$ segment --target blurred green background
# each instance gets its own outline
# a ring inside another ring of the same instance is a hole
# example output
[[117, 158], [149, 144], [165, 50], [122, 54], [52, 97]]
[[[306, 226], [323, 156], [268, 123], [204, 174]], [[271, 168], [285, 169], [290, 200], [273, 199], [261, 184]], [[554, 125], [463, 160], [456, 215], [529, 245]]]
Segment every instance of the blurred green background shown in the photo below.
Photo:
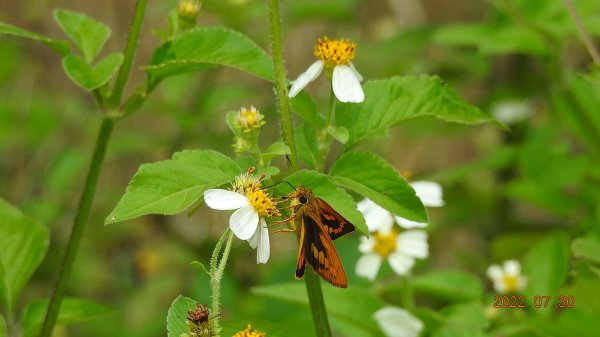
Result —
[[[393, 129], [389, 138], [364, 143], [359, 147], [381, 154], [400, 171], [411, 171], [414, 180], [427, 179], [442, 183], [447, 206], [429, 211], [431, 256], [414, 271], [453, 268], [470, 272], [484, 279], [488, 264], [519, 257], [539, 238], [562, 229], [572, 238], [599, 231], [600, 171], [598, 152], [600, 145], [600, 77], [579, 37], [562, 1], [550, 0], [531, 2], [523, 0], [489, 1], [392, 0], [386, 1], [332, 0], [282, 1], [285, 52], [289, 78], [294, 78], [313, 62], [312, 47], [319, 36], [346, 37], [357, 43], [356, 67], [367, 80], [399, 75], [436, 74], [449, 83], [464, 99], [490, 113], [504, 111], [525, 113], [521, 119], [510, 123], [510, 133], [492, 125], [469, 127], [425, 119], [414, 120]], [[208, 303], [210, 291], [208, 278], [189, 264], [194, 260], [206, 262], [227, 223], [227, 215], [202, 208], [191, 216], [149, 216], [105, 227], [104, 218], [113, 209], [140, 164], [162, 160], [183, 149], [215, 149], [232, 155], [232, 136], [225, 122], [226, 112], [254, 104], [267, 118], [260, 142], [268, 145], [280, 137], [271, 84], [234, 70], [221, 68], [170, 78], [160, 85], [138, 113], [117, 125], [99, 183], [97, 195], [67, 294], [96, 300], [116, 310], [113, 315], [58, 330], [60, 336], [111, 336], [117, 331], [124, 336], [163, 336], [168, 306], [179, 293]], [[68, 237], [100, 119], [92, 97], [78, 89], [61, 70], [60, 57], [42, 44], [0, 35], [0, 196], [48, 226], [52, 234], [49, 253], [22, 295], [22, 302], [49, 297]], [[265, 299], [249, 293], [253, 286], [293, 281], [297, 242], [293, 235], [274, 234], [269, 264], [256, 266], [254, 250], [236, 240], [223, 284], [223, 322], [241, 330], [248, 322], [267, 332], [273, 324], [301, 327], [287, 336], [306, 336], [310, 314], [306, 307]], [[51, 18], [54, 8], [80, 11], [106, 23], [113, 29], [103, 55], [123, 48], [135, 1], [0, 0], [0, 20], [52, 37], [65, 38]], [[269, 51], [266, 3], [254, 0], [203, 1], [199, 26], [224, 25], [243, 32]], [[143, 79], [141, 68], [161, 42], [154, 32], [167, 27], [167, 14], [178, 2], [150, 0], [131, 84]], [[369, 285], [354, 275], [354, 268], [358, 255], [358, 234], [335, 241], [352, 284]], [[587, 30], [600, 42], [600, 4], [596, 1], [576, 1]], [[328, 85], [322, 78], [307, 88], [321, 107], [326, 105]], [[418, 303], [436, 308], [443, 304], [420, 298]], [[380, 277], [384, 280], [392, 273], [385, 267]], [[588, 262], [574, 260], [572, 265], [586, 267]]]

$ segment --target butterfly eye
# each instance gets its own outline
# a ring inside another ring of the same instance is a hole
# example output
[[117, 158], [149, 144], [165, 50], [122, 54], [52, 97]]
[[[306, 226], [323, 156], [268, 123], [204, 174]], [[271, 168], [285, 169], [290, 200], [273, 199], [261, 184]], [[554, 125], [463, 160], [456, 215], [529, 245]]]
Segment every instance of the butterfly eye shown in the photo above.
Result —
[[300, 196], [299, 198], [299, 202], [302, 204], [306, 204], [308, 200], [306, 196]]

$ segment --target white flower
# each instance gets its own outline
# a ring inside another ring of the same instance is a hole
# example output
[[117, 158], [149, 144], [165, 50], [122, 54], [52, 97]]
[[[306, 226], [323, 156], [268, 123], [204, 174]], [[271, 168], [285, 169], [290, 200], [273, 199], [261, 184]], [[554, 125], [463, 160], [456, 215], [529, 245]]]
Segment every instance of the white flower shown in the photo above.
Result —
[[[363, 254], [357, 262], [356, 271], [357, 275], [373, 280], [376, 276], [383, 260], [387, 259], [393, 271], [399, 275], [406, 275], [415, 264], [415, 259], [423, 259], [428, 257], [429, 253], [426, 232], [419, 229], [427, 226], [427, 224], [408, 220], [394, 215], [367, 198], [357, 204], [359, 210], [363, 215], [370, 232], [374, 233], [369, 238], [361, 237], [361, 243], [358, 250]], [[417, 181], [410, 184], [425, 206], [439, 207], [444, 205], [441, 186], [437, 183], [424, 181]], [[401, 232], [394, 228], [394, 221], [402, 228], [407, 230]]]
[[494, 118], [505, 124], [509, 125], [513, 125], [522, 121], [530, 117], [532, 113], [532, 109], [531, 105], [528, 101], [522, 100], [506, 100], [495, 103], [491, 108], [492, 114]]
[[416, 317], [406, 310], [399, 308], [389, 306], [391, 307], [384, 307], [373, 314], [374, 318], [384, 333], [388, 337], [417, 337], [424, 328], [424, 324]]
[[527, 280], [526, 277], [521, 275], [521, 268], [519, 262], [516, 260], [509, 260], [504, 262], [503, 267], [495, 264], [491, 265], [487, 270], [487, 275], [493, 282], [494, 289], [499, 293], [515, 293], [521, 291], [525, 288]]
[[355, 68], [351, 61], [354, 57], [356, 45], [347, 40], [329, 39], [326, 37], [323, 39], [319, 39], [317, 45], [315, 45], [315, 56], [320, 59], [315, 62], [293, 82], [289, 92], [289, 97], [294, 97], [311, 82], [315, 80], [320, 75], [324, 68], [333, 68], [332, 81], [332, 87], [335, 95], [340, 102], [359, 103], [364, 101], [364, 93], [360, 84], [362, 77]]
[[270, 253], [268, 230], [264, 216], [279, 216], [278, 211], [274, 203], [264, 190], [260, 188], [260, 182], [246, 174], [236, 178], [233, 191], [221, 189], [210, 189], [204, 192], [204, 198], [207, 205], [211, 208], [219, 210], [235, 210], [229, 220], [229, 226], [233, 233], [241, 240], [247, 240], [252, 248], [257, 248], [257, 263], [267, 263]]

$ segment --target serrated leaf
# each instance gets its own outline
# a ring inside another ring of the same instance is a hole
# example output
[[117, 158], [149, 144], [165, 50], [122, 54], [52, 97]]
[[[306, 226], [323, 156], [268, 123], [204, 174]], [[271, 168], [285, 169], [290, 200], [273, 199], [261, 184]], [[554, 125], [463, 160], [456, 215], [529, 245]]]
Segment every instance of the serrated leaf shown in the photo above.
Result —
[[113, 53], [103, 59], [94, 67], [91, 66], [78, 56], [73, 54], [69, 54], [63, 58], [63, 68], [70, 79], [76, 84], [89, 91], [96, 89], [104, 85], [114, 74], [119, 68], [123, 60], [123, 53]]
[[420, 199], [416, 195], [415, 191], [397, 171], [382, 158], [374, 154], [366, 152], [350, 152], [341, 156], [333, 165], [330, 171], [330, 175], [339, 185], [353, 190], [363, 195], [394, 214], [413, 221], [422, 222], [428, 222], [428, 218]]
[[162, 214], [166, 215], [175, 214], [183, 211], [197, 201], [205, 190], [224, 184], [234, 179], [236, 175], [242, 173], [242, 169], [232, 159], [218, 152], [209, 150], [186, 150], [174, 154], [172, 159], [150, 164], [144, 164], [140, 167], [130, 183], [125, 194], [112, 212], [105, 220], [105, 224], [115, 223], [148, 214]]
[[236, 31], [220, 27], [209, 27], [192, 29], [182, 34], [158, 48], [154, 54], [147, 70], [151, 77], [151, 86], [167, 76], [203, 70], [220, 65], [238, 69], [272, 82], [274, 78], [272, 61], [266, 52], [246, 36]]
[[0, 302], [7, 312], [12, 311], [14, 306], [21, 291], [33, 273], [42, 261], [45, 255], [49, 245], [49, 233], [45, 226], [32, 218], [25, 215], [0, 198]]
[[549, 315], [552, 311], [553, 304], [557, 297], [557, 292], [565, 280], [567, 275], [569, 255], [568, 243], [564, 234], [558, 233], [536, 243], [523, 258], [523, 273], [527, 278], [527, 284], [524, 291], [525, 299], [529, 302], [529, 306], [533, 305], [532, 302], [535, 296], [550, 296], [551, 301], [546, 308], [535, 309], [535, 313]]
[[356, 203], [350, 195], [343, 189], [338, 186], [331, 177], [314, 171], [300, 171], [288, 176], [285, 180], [295, 186], [304, 186], [312, 191], [314, 195], [324, 200], [338, 212], [354, 225], [356, 229], [365, 235], [369, 236], [369, 232], [363, 216], [357, 209]]
[[465, 272], [454, 270], [437, 270], [423, 275], [415, 276], [412, 280], [413, 288], [418, 292], [453, 302], [474, 300], [481, 299], [483, 291], [483, 286], [480, 280], [475, 276]]
[[54, 15], [56, 21], [65, 33], [79, 48], [83, 54], [86, 62], [90, 64], [101, 50], [110, 35], [111, 31], [109, 27], [102, 23], [84, 14], [65, 10], [55, 10]]
[[588, 237], [584, 238], [578, 238], [572, 241], [571, 248], [574, 256], [586, 259], [596, 263], [600, 263], [600, 239], [593, 237]]
[[[99, 303], [89, 300], [77, 298], [65, 298], [62, 302], [57, 320], [57, 324], [71, 324], [94, 319], [113, 313], [113, 310]], [[45, 317], [48, 305], [48, 300], [42, 300], [30, 303], [24, 311], [23, 315], [24, 337], [32, 337], [38, 335]]]
[[174, 300], [169, 308], [167, 316], [167, 325], [168, 337], [181, 337], [182, 334], [188, 334], [190, 331], [188, 326], [186, 322], [189, 310], [195, 310], [197, 302], [189, 298], [180, 295]]
[[320, 156], [317, 141], [317, 136], [314, 127], [306, 123], [298, 128], [294, 134], [297, 150], [298, 158], [307, 165], [312, 168], [316, 168], [318, 161], [318, 156]]
[[491, 117], [463, 100], [443, 81], [437, 76], [407, 76], [405, 77], [394, 77], [380, 80], [368, 81], [363, 87], [365, 94], [365, 101], [361, 104], [348, 104], [338, 103], [336, 116], [337, 126], [342, 126], [348, 129], [350, 138], [344, 147], [349, 148], [366, 139], [385, 136], [389, 128], [403, 121], [424, 116], [431, 116], [445, 121], [468, 124], [477, 124], [494, 121]]
[[70, 51], [70, 46], [68, 42], [60, 40], [52, 39], [42, 35], [11, 25], [6, 23], [0, 22], [0, 34], [3, 34], [26, 38], [41, 42], [46, 44], [50, 47], [58, 52], [62, 55], [67, 55]]
[[[348, 324], [351, 324], [362, 331], [369, 332], [371, 336], [379, 335], [380, 331], [372, 317], [374, 312], [383, 307], [383, 302], [376, 296], [366, 289], [350, 286], [346, 289], [342, 289], [328, 286], [324, 286], [323, 291], [324, 299], [328, 310], [328, 314]], [[299, 282], [287, 283], [251, 288], [251, 292], [257, 295], [275, 299], [291, 303], [299, 304], [308, 306], [308, 300], [306, 293], [305, 286]]]

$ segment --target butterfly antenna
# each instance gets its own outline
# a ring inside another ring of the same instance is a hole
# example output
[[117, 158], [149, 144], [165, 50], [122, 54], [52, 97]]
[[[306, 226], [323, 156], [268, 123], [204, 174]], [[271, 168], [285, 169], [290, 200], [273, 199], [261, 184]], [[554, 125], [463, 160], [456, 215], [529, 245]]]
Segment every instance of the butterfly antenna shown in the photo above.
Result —
[[275, 183], [269, 186], [265, 187], [265, 189], [270, 188], [279, 184], [284, 183], [288, 184], [295, 192], [296, 190], [296, 189], [292, 184], [287, 181], [282, 181]]

